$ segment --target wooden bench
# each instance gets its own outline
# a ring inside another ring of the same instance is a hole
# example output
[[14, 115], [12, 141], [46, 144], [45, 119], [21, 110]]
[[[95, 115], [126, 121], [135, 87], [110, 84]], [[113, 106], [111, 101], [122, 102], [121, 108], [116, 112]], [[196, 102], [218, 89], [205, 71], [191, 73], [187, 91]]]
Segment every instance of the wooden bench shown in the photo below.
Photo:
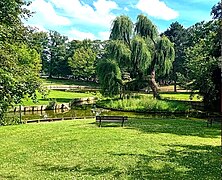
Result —
[[210, 127], [208, 126], [212, 127], [213, 122], [220, 122], [220, 124], [222, 120], [222, 116], [220, 115], [215, 116], [211, 115], [212, 116], [208, 116], [207, 123], [207, 127]]
[[111, 123], [115, 123], [119, 122], [117, 123], [122, 123], [122, 128], [125, 121], [126, 123], [128, 119], [128, 118], [127, 116], [96, 116], [96, 122], [100, 123], [99, 124], [99, 127], [101, 127], [101, 123], [104, 122]]

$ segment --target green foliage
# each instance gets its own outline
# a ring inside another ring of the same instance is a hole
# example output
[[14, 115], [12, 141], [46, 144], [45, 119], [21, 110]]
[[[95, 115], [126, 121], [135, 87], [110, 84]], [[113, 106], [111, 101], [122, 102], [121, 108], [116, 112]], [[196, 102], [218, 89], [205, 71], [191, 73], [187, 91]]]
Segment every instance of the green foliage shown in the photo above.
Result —
[[109, 59], [107, 60], [101, 60], [97, 66], [97, 75], [99, 79], [99, 81], [101, 85], [103, 94], [112, 96], [118, 94], [120, 91], [121, 77], [121, 73], [120, 69], [118, 65], [114, 60]]
[[168, 37], [171, 42], [174, 43], [175, 55], [175, 61], [173, 62], [173, 66], [172, 71], [170, 74], [170, 79], [174, 80], [176, 83], [177, 79], [177, 75], [178, 73], [183, 74], [185, 73], [184, 63], [185, 59], [186, 38], [187, 32], [186, 34], [186, 29], [180, 24], [177, 22], [175, 22], [170, 25], [170, 26], [163, 34]]
[[131, 48], [131, 52], [133, 52], [131, 55], [131, 69], [132, 75], [134, 71], [136, 74], [133, 76], [136, 77], [139, 73], [141, 77], [141, 75], [146, 74], [147, 66], [148, 68], [151, 64], [151, 54], [150, 50], [145, 42], [145, 40], [140, 36], [136, 36], [132, 39]]
[[73, 75], [78, 78], [80, 77], [89, 79], [90, 78], [95, 77], [95, 70], [96, 54], [92, 49], [87, 47], [87, 48], [82, 47], [78, 49], [75, 50], [73, 57], [68, 59], [68, 63], [71, 68]]
[[107, 108], [111, 108], [121, 110], [127, 110], [139, 112], [167, 112], [171, 113], [176, 112], [188, 112], [191, 108], [191, 107], [183, 102], [175, 101], [156, 100], [151, 97], [143, 96], [138, 97], [140, 98], [132, 98], [120, 100], [104, 100], [100, 102], [98, 102], [98, 104]]
[[111, 28], [112, 30], [110, 35], [110, 39], [113, 40], [121, 40], [127, 44], [130, 45], [130, 39], [132, 34], [133, 24], [129, 17], [127, 16], [122, 15], [118, 17], [113, 21], [112, 28]]
[[175, 58], [175, 55], [174, 46], [166, 36], [163, 36], [160, 40], [157, 45], [157, 58], [156, 67], [158, 70], [158, 74], [161, 75], [169, 74], [170, 71], [172, 67], [172, 64]]
[[213, 19], [221, 19], [222, 17], [222, 2], [218, 2], [217, 4], [212, 7], [211, 11], [211, 15], [213, 15]]
[[201, 96], [203, 96], [203, 100], [205, 104], [206, 110], [219, 110], [220, 98], [220, 71], [218, 62], [218, 58], [220, 55], [220, 47], [218, 43], [214, 43], [218, 40], [218, 32], [219, 26], [218, 21], [210, 21], [205, 23], [204, 22], [198, 23], [192, 27], [189, 28], [189, 32], [194, 33], [190, 36], [191, 40], [199, 43], [191, 43], [191, 46], [185, 51], [186, 57], [185, 68], [186, 66], [186, 76], [181, 76], [181, 81], [186, 82], [185, 87], [193, 91], [198, 90]]
[[219, 125], [207, 129], [204, 120], [185, 118], [159, 117], [155, 118], [151, 117], [142, 118], [139, 116], [130, 119], [126, 124], [124, 122], [125, 128], [110, 126], [99, 128], [95, 123], [95, 119], [87, 120], [80, 120], [57, 122], [53, 123], [27, 124], [19, 126], [8, 126], [0, 128], [0, 142], [1, 146], [0, 157], [0, 173], [2, 179], [99, 179], [202, 179], [221, 179], [221, 146], [221, 141]]
[[144, 38], [144, 37], [146, 38], [150, 38], [153, 42], [155, 45], [155, 41], [158, 36], [158, 32], [156, 26], [145, 16], [141, 14], [142, 15], [138, 15], [136, 24], [135, 25], [135, 33]]
[[[103, 59], [110, 58], [117, 62], [118, 65], [123, 76], [120, 79], [112, 78], [113, 79], [122, 86], [123, 91], [128, 87], [140, 87], [145, 86], [148, 84], [150, 85], [153, 91], [155, 97], [159, 97], [157, 91], [157, 86], [155, 80], [155, 70], [158, 69], [163, 75], [170, 72], [169, 71], [172, 66], [172, 63], [174, 59], [174, 55], [173, 44], [165, 37], [159, 37], [156, 27], [145, 15], [140, 15], [137, 17], [137, 21], [135, 25], [135, 29], [133, 31], [133, 24], [129, 17], [125, 16], [120, 16], [116, 18], [113, 22], [111, 29], [110, 40], [111, 40], [108, 44], [106, 52], [103, 55]], [[101, 83], [101, 86], [108, 86], [104, 83]], [[100, 76], [100, 81], [104, 77]], [[124, 79], [125, 83], [122, 83]], [[103, 89], [107, 88], [102, 87]]]
[[0, 47], [1, 45], [0, 52], [0, 125], [5, 125], [4, 117], [5, 113], [9, 107], [17, 103], [20, 103], [22, 98], [26, 96], [31, 97], [34, 101], [36, 98], [36, 89], [40, 88], [39, 72], [41, 68], [40, 63], [40, 57], [36, 50], [32, 49], [29, 43], [28, 38], [28, 32], [22, 23], [21, 18], [29, 17], [30, 13], [26, 8], [26, 2], [22, 0], [13, 0], [9, 1], [0, 1]]
[[105, 55], [112, 59], [114, 59], [116, 60], [118, 64], [121, 69], [126, 70], [128, 69], [130, 60], [130, 50], [128, 46], [126, 44], [119, 40], [112, 40], [107, 44], [106, 48], [107, 54]]
[[8, 106], [12, 105], [15, 103], [20, 103], [22, 98], [23, 98], [28, 94], [34, 101], [36, 97], [36, 89], [39, 89], [40, 85], [39, 72], [41, 68], [40, 63], [40, 58], [38, 53], [34, 50], [29, 48], [24, 44], [19, 46], [17, 45], [8, 45], [4, 47], [5, 48], [0, 50], [0, 68], [0, 104], [1, 104], [0, 108], [0, 112], [1, 116], [0, 119], [3, 119], [4, 112], [7, 110]]
[[56, 105], [57, 105], [57, 103], [56, 99], [52, 99], [51, 101], [50, 99], [48, 106], [47, 104], [46, 110], [54, 110]]
[[70, 73], [69, 69], [68, 64], [66, 57], [66, 41], [69, 39], [65, 36], [63, 36], [59, 33], [55, 31], [50, 31], [49, 34], [48, 48], [47, 51], [48, 57], [47, 61], [48, 63], [48, 72], [50, 77], [55, 76], [59, 77], [60, 76], [64, 76]]

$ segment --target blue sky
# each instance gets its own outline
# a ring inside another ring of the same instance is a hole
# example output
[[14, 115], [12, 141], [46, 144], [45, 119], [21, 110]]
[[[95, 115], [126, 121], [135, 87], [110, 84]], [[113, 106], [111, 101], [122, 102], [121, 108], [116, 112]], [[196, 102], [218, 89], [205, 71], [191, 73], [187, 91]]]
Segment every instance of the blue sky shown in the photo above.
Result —
[[82, 40], [86, 38], [91, 39], [99, 39], [104, 40], [109, 38], [109, 35], [112, 21], [119, 15], [128, 15], [135, 23], [137, 15], [142, 14], [146, 15], [158, 28], [159, 32], [163, 32], [169, 27], [171, 23], [177, 21], [186, 28], [200, 21], [207, 21], [211, 19], [210, 13], [212, 6], [216, 4], [220, 0], [32, 0], [32, 4], [28, 8], [35, 13], [25, 24], [34, 26], [44, 31], [55, 30], [62, 34], [67, 36], [71, 39], [75, 39]]

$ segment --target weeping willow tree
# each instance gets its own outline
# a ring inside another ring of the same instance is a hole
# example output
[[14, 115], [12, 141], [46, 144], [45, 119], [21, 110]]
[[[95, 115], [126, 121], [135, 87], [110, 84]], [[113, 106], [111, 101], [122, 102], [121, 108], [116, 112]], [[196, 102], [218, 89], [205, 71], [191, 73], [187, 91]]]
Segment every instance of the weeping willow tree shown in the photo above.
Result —
[[[152, 90], [154, 98], [159, 98], [157, 84], [155, 80], [156, 76], [156, 73], [163, 75], [168, 74], [172, 66], [172, 62], [174, 61], [174, 50], [173, 45], [166, 36], [159, 36], [156, 26], [144, 15], [140, 15], [137, 17], [137, 21], [134, 26], [132, 22], [127, 16], [122, 16], [117, 17], [114, 21], [113, 20], [110, 37], [110, 41], [107, 46], [103, 59], [109, 58], [114, 60], [120, 72], [117, 79], [117, 73], [114, 77], [114, 74], [118, 72], [112, 69], [107, 67], [112, 65], [109, 61], [101, 60], [103, 63], [107, 63], [107, 66], [103, 65], [104, 68], [101, 68], [99, 64], [97, 70], [98, 74], [102, 74], [101, 71], [105, 73], [103, 76], [98, 76], [102, 86], [107, 86], [116, 84], [116, 86], [109, 87], [109, 92], [120, 92], [121, 89], [125, 89], [133, 83], [140, 83], [149, 85]], [[110, 78], [105, 81], [106, 73], [108, 74], [112, 73], [114, 78]], [[124, 74], [129, 74], [129, 77], [124, 79]], [[120, 90], [116, 91], [110, 91], [113, 89], [119, 88]]]
[[98, 63], [97, 68], [97, 75], [100, 81], [101, 87], [102, 85], [102, 90], [103, 94], [111, 96], [115, 95], [120, 93], [120, 88], [122, 84], [121, 81], [121, 72], [119, 67], [115, 60], [109, 59], [108, 59]]

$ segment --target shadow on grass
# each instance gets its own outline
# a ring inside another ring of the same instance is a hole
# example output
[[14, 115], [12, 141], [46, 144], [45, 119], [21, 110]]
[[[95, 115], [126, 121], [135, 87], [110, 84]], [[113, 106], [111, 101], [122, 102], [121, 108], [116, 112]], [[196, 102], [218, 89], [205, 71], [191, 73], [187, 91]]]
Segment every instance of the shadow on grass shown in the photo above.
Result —
[[[71, 98], [52, 98], [55, 99], [57, 103], [68, 103], [73, 99]], [[44, 101], [45, 102], [52, 101], [52, 99], [39, 99], [39, 101]]]
[[85, 86], [98, 87], [98, 84], [94, 82], [86, 81], [81, 81], [73, 80], [69, 79], [71, 80], [63, 79], [51, 78], [47, 78], [46, 81], [47, 85], [53, 84], [62, 85], [72, 85]]
[[74, 172], [82, 175], [86, 175], [86, 174], [91, 176], [102, 175], [104, 174], [113, 172], [116, 169], [113, 167], [103, 167], [97, 166], [90, 168], [84, 168], [84, 167], [80, 165], [72, 166], [65, 166], [59, 165], [53, 166], [49, 164], [42, 164], [44, 165], [39, 165], [42, 169], [42, 170], [46, 171], [57, 172], [68, 172], [66, 173]]
[[131, 165], [124, 166], [124, 163], [120, 166], [112, 162], [107, 166], [95, 164], [87, 164], [72, 166], [56, 165], [45, 164], [39, 165], [43, 171], [49, 171], [54, 173], [59, 172], [71, 173], [78, 174], [78, 178], [79, 177], [87, 175], [87, 177], [98, 177], [103, 179], [107, 177], [107, 175], [115, 179], [120, 179], [124, 177], [124, 179], [159, 179], [165, 179], [195, 179], [206, 180], [204, 179], [213, 180], [220, 179], [221, 175], [220, 162], [220, 146], [204, 146], [182, 145], [165, 145], [169, 147], [169, 150], [163, 153], [154, 152], [152, 155], [145, 154], [121, 153], [109, 153], [110, 158], [118, 158], [136, 159], [136, 163]]
[[[211, 146], [196, 146], [188, 145], [190, 146], [179, 145], [174, 146], [169, 146], [171, 150], [169, 150], [163, 154], [156, 153], [156, 155], [152, 156], [141, 154], [112, 154], [115, 156], [136, 156], [138, 159], [136, 166], [128, 169], [127, 173], [130, 178], [128, 179], [189, 179], [199, 179], [203, 180], [208, 179], [220, 179], [221, 175], [220, 149], [219, 145], [215, 147]], [[175, 150], [178, 148], [183, 150]]]
[[154, 134], [159, 133], [167, 133], [179, 135], [194, 136], [204, 137], [211, 138], [215, 138], [219, 136], [220, 136], [220, 124], [214, 124], [213, 127], [209, 128], [207, 126], [206, 120], [202, 120], [182, 119], [183, 118], [176, 119], [171, 118], [143, 119], [139, 119], [133, 118], [128, 121], [126, 129], [127, 128], [132, 129], [136, 129], [143, 132], [144, 133], [150, 133]]
[[19, 176], [11, 175], [4, 175], [0, 174], [0, 178], [1, 180], [8, 179], [17, 179], [18, 177]]

